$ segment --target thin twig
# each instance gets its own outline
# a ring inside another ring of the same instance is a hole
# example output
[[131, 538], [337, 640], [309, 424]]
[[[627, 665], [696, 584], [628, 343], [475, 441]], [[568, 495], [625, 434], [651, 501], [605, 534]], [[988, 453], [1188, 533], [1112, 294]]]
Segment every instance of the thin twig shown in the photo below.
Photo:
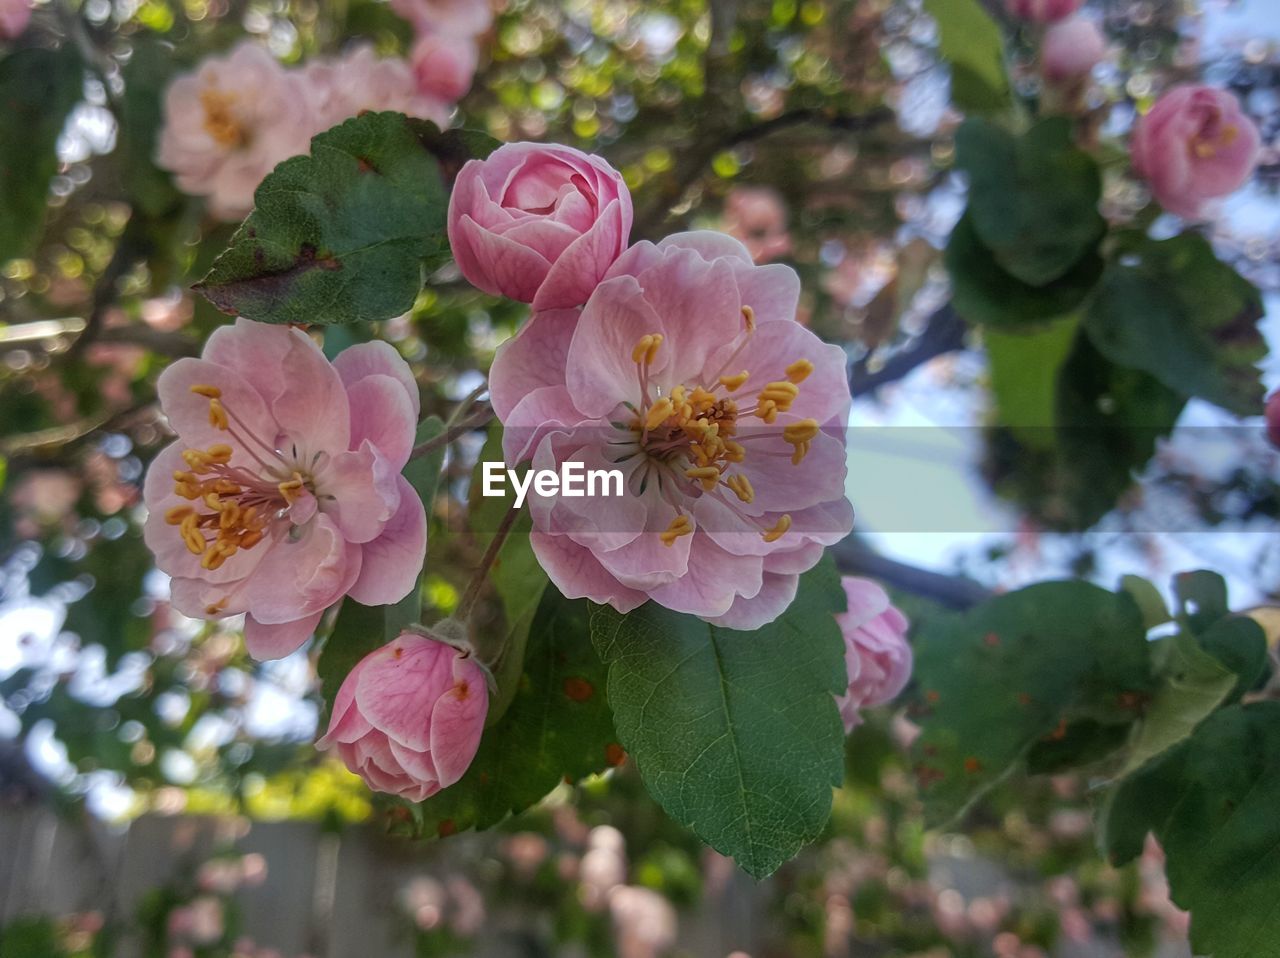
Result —
[[490, 570], [494, 564], [521, 510], [512, 502], [488, 545], [477, 569], [471, 579], [454, 615], [457, 620], [464, 622], [468, 619], [482, 590]]
[[487, 403], [485, 407], [468, 417], [447, 428], [443, 432], [415, 447], [410, 455], [410, 459], [416, 459], [448, 445], [458, 438], [489, 422], [494, 416], [493, 409]]
[[850, 536], [832, 548], [837, 567], [843, 572], [868, 576], [908, 593], [932, 600], [948, 608], [959, 610], [967, 609], [992, 597], [992, 591], [973, 580], [960, 575], [951, 575], [926, 570], [885, 557], [869, 549], [855, 538]]
[[918, 367], [935, 358], [964, 348], [968, 327], [949, 303], [934, 312], [922, 333], [909, 345], [893, 355], [880, 367], [871, 372], [867, 357], [855, 363], [850, 372], [850, 387], [852, 396], [856, 398], [876, 392], [881, 387], [900, 380]]

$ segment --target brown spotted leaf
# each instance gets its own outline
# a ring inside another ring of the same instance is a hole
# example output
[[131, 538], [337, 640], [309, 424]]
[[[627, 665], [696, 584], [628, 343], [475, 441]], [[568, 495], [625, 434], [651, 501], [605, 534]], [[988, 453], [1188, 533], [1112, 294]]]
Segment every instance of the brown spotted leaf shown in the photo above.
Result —
[[532, 622], [525, 650], [524, 669], [513, 699], [500, 720], [485, 731], [475, 760], [460, 781], [413, 808], [416, 825], [423, 837], [443, 836], [471, 828], [484, 829], [537, 803], [564, 780], [574, 781], [622, 762], [625, 757], [615, 736], [607, 698], [606, 671], [592, 645], [588, 631], [588, 602], [566, 599], [552, 586], [547, 586]]
[[[1084, 727], [1106, 728], [1131, 724], [1146, 706], [1154, 683], [1143, 621], [1137, 605], [1127, 593], [1116, 594], [1083, 582], [1040, 583], [990, 600], [963, 614], [930, 619], [915, 640], [917, 700], [913, 716], [923, 729], [913, 748], [913, 763], [931, 823], [950, 822], [987, 789], [1014, 769], [1023, 768], [1031, 751], [1071, 743]], [[1112, 748], [1121, 744], [1122, 736], [1111, 736]]]
[[388, 319], [409, 311], [421, 287], [423, 270], [439, 265], [449, 256], [445, 220], [448, 198], [447, 185], [463, 161], [492, 150], [492, 141], [481, 135], [457, 131], [441, 134], [433, 125], [395, 113], [366, 113], [314, 137], [310, 155], [287, 159], [265, 178], [255, 194], [255, 208], [197, 288], [222, 311], [269, 323], [327, 324]]

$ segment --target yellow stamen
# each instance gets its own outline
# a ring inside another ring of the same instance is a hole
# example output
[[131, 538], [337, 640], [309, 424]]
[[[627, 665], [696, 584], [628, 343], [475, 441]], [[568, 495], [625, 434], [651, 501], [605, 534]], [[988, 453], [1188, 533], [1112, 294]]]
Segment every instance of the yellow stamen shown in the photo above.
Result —
[[633, 349], [632, 358], [634, 362], [650, 364], [655, 361], [658, 349], [664, 340], [663, 334], [653, 333], [642, 336]]
[[678, 537], [691, 534], [693, 530], [692, 524], [687, 515], [679, 514], [672, 521], [667, 530], [660, 534], [660, 539], [664, 545], [671, 547]]
[[803, 382], [814, 370], [814, 366], [812, 362], [806, 359], [799, 359], [786, 367], [785, 371], [789, 380], [793, 383], [797, 384]]
[[202, 396], [211, 399], [217, 399], [221, 398], [221, 390], [217, 387], [210, 385], [197, 384], [190, 387], [190, 391], [194, 394]]
[[225, 431], [229, 429], [229, 420], [226, 412], [222, 404], [219, 399], [215, 398], [210, 400], [209, 415], [209, 422], [212, 427]]
[[798, 395], [799, 389], [797, 385], [788, 381], [769, 382], [759, 393], [759, 401], [765, 401], [770, 400], [776, 403], [780, 411], [787, 411], [794, 400]]
[[792, 521], [790, 514], [785, 514], [779, 518], [774, 526], [764, 531], [762, 535], [765, 542], [774, 542], [787, 532], [791, 526]]
[[724, 457], [728, 462], [739, 463], [745, 461], [745, 448], [740, 444], [731, 440], [724, 442]]
[[225, 464], [230, 461], [233, 451], [231, 447], [225, 444], [214, 444], [207, 450], [205, 454], [210, 461], [219, 464]]
[[288, 505], [292, 505], [299, 497], [299, 493], [304, 487], [304, 483], [299, 473], [295, 472], [292, 479], [278, 484], [278, 490]]
[[651, 430], [655, 429], [669, 418], [675, 410], [669, 398], [663, 397], [655, 402], [646, 415], [644, 423], [646, 429]]
[[239, 541], [240, 548], [248, 550], [252, 548], [264, 538], [263, 533], [259, 530], [251, 530], [241, 534]]
[[210, 616], [217, 615], [223, 611], [227, 607], [229, 600], [229, 596], [223, 596], [215, 602], [205, 607], [205, 614]]
[[726, 479], [726, 484], [735, 494], [740, 501], [744, 503], [751, 503], [754, 499], [754, 490], [748, 478], [742, 474], [736, 474]]
[[170, 525], [179, 525], [189, 516], [194, 514], [194, 509], [189, 506], [175, 506], [166, 511], [165, 516], [166, 523]]
[[816, 420], [809, 418], [784, 426], [783, 437], [785, 441], [792, 444], [810, 441], [815, 438], [819, 430], [819, 425]]
[[772, 424], [776, 420], [778, 411], [778, 405], [775, 401], [762, 399], [758, 404], [754, 414], [768, 424]]
[[727, 375], [719, 377], [719, 383], [725, 387], [730, 392], [734, 392], [744, 384], [750, 376], [748, 370], [743, 370], [737, 374], [731, 376]]
[[754, 310], [749, 306], [743, 304], [742, 309], [742, 313], [747, 331], [750, 333], [754, 332], [756, 326]]
[[708, 465], [684, 470], [686, 476], [699, 482], [704, 490], [709, 492], [715, 489], [720, 480], [720, 471], [717, 467]]

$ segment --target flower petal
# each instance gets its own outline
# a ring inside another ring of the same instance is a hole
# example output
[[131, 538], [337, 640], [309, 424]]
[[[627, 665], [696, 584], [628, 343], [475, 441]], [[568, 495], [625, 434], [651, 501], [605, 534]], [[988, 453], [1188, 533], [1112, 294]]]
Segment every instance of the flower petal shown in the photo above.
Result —
[[415, 424], [420, 414], [420, 391], [409, 366], [392, 345], [383, 341], [376, 340], [352, 346], [342, 351], [333, 362], [333, 366], [348, 389], [368, 376], [382, 375], [391, 377], [400, 383], [410, 401]]
[[336, 455], [323, 474], [318, 493], [322, 500], [322, 511], [333, 518], [345, 539], [352, 543], [367, 543], [379, 536], [399, 506], [399, 474], [381, 454], [371, 441], [365, 439], [357, 450]]
[[402, 476], [397, 476], [400, 501], [396, 513], [385, 525], [380, 535], [362, 546], [362, 561], [360, 575], [347, 593], [350, 597], [365, 605], [382, 605], [401, 601], [416, 585], [425, 560], [428, 532], [424, 505], [411, 484]]
[[535, 389], [558, 384], [563, 385], [568, 352], [580, 311], [573, 309], [535, 313], [516, 334], [498, 347], [489, 374], [490, 391], [493, 408], [499, 419], [505, 423], [515, 406]]
[[272, 411], [289, 444], [297, 448], [298, 457], [304, 461], [324, 451], [334, 455], [350, 449], [350, 410], [341, 379], [318, 346], [300, 330], [290, 330], [291, 338], [289, 348], [273, 374], [285, 384], [272, 403]]
[[256, 619], [267, 624], [285, 623], [327, 608], [342, 597], [359, 575], [362, 552], [358, 546], [347, 543], [332, 520], [322, 512], [305, 527], [296, 527], [293, 534], [286, 533], [273, 541], [266, 556], [246, 586], [247, 607]]
[[374, 374], [365, 377], [347, 389], [351, 420], [350, 446], [358, 450], [365, 441], [371, 442], [386, 461], [390, 469], [399, 472], [407, 462], [414, 445], [417, 422], [417, 412], [397, 378], [382, 374]]
[[246, 616], [244, 634], [246, 650], [251, 657], [260, 661], [284, 658], [298, 649], [311, 637], [323, 614], [322, 610], [289, 622], [268, 625], [257, 621], [251, 614]]

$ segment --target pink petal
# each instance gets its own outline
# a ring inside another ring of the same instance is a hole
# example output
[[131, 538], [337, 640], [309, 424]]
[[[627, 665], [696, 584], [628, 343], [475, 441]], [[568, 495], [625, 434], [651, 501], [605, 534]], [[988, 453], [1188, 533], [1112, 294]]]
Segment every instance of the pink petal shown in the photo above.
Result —
[[[570, 345], [567, 366], [567, 388], [576, 408], [591, 418], [608, 417], [624, 399], [637, 403], [641, 400], [637, 365], [632, 358], [632, 352], [642, 336], [664, 330], [663, 321], [647, 303], [635, 278], [625, 276], [609, 280], [598, 286], [583, 311]], [[673, 344], [667, 343], [665, 349], [659, 348], [655, 361], [650, 367], [651, 375], [659, 373], [664, 369], [673, 353]]]
[[246, 650], [251, 657], [260, 661], [284, 658], [299, 648], [311, 637], [323, 614], [322, 610], [291, 622], [269, 625], [258, 622], [251, 614], [246, 617], [244, 633]]
[[530, 538], [532, 546], [539, 563], [560, 592], [567, 598], [589, 598], [597, 603], [608, 604], [618, 611], [626, 613], [642, 605], [648, 597], [644, 592], [627, 588], [605, 571], [589, 550], [572, 542], [568, 537], [533, 531]]
[[714, 624], [727, 628], [743, 631], [755, 630], [773, 621], [788, 608], [794, 599], [798, 588], [798, 576], [765, 573], [760, 591], [750, 598], [740, 597], [736, 599], [725, 614], [708, 620]]
[[417, 422], [417, 412], [400, 382], [393, 377], [381, 374], [372, 374], [347, 388], [352, 427], [350, 441], [352, 448], [359, 449], [364, 441], [370, 441], [386, 461], [390, 469], [397, 472], [407, 463], [414, 444]]
[[[258, 369], [257, 376], [274, 375], [284, 382], [283, 388], [272, 404], [272, 411], [288, 441], [300, 455], [310, 457], [326, 451], [332, 455], [349, 450], [350, 416], [346, 393], [339, 376], [317, 345], [300, 330], [290, 330], [292, 340], [282, 362], [273, 369]], [[293, 450], [285, 448], [286, 455]]]
[[488, 690], [484, 674], [471, 659], [455, 658], [453, 668], [454, 686], [436, 701], [431, 718], [431, 755], [438, 773], [441, 787], [449, 787], [461, 778], [474, 758], [482, 736], [488, 708]]
[[347, 542], [360, 544], [369, 542], [379, 536], [399, 506], [399, 474], [367, 438], [357, 450], [336, 455], [320, 477], [317, 490], [325, 514], [331, 516]]
[[736, 259], [750, 266], [754, 265], [748, 250], [741, 242], [727, 234], [714, 230], [695, 230], [673, 234], [663, 239], [658, 245], [658, 249], [664, 251], [671, 248], [692, 250], [698, 253], [708, 262], [721, 258]]
[[376, 375], [389, 376], [401, 384], [410, 402], [415, 424], [420, 414], [420, 392], [409, 366], [392, 345], [386, 342], [374, 340], [347, 348], [334, 360], [333, 365], [345, 385], [349, 388], [367, 377]]
[[[215, 444], [228, 444], [236, 448], [244, 448], [231, 434], [210, 424], [210, 398], [190, 392], [193, 386], [211, 386], [221, 391], [220, 401], [229, 414], [235, 417], [231, 424], [241, 436], [246, 430], [269, 444], [274, 440], [278, 432], [277, 425], [261, 395], [238, 373], [226, 367], [202, 359], [184, 358], [169, 365], [158, 379], [157, 389], [162, 409], [174, 430], [182, 440], [183, 448], [206, 448]], [[244, 456], [233, 457], [238, 464]]]
[[406, 748], [423, 753], [430, 748], [431, 712], [435, 702], [454, 685], [451, 663], [456, 651], [431, 640], [419, 637], [402, 635], [369, 657], [357, 681], [356, 702], [366, 719], [377, 729]]
[[616, 200], [607, 205], [590, 229], [573, 241], [553, 263], [533, 301], [533, 309], [540, 310], [575, 307], [586, 302], [599, 282], [625, 246], [627, 238], [623, 232], [623, 206]]
[[387, 522], [379, 536], [362, 547], [361, 573], [348, 592], [351, 598], [365, 605], [382, 605], [400, 601], [415, 587], [424, 564], [427, 545], [427, 521], [423, 503], [411, 484], [402, 476], [398, 476], [399, 507], [394, 516]]
[[586, 418], [579, 410], [564, 385], [539, 388], [528, 394], [511, 412], [504, 424], [503, 440], [504, 458], [509, 466], [525, 461], [546, 436], [553, 431], [570, 429], [584, 422]]
[[265, 556], [246, 588], [247, 609], [261, 622], [269, 624], [286, 623], [327, 608], [343, 596], [360, 573], [361, 548], [346, 542], [332, 521], [325, 514], [319, 514], [306, 527], [297, 529], [298, 538], [285, 534], [272, 541]]
[[649, 594], [656, 601], [668, 608], [710, 619], [725, 615], [738, 598], [756, 596], [762, 587], [762, 561], [756, 557], [735, 556], [721, 549], [709, 537], [695, 533], [692, 537], [687, 573], [676, 581], [651, 590]]
[[836, 616], [843, 630], [852, 630], [862, 626], [886, 612], [890, 607], [889, 597], [882, 587], [875, 581], [865, 578], [850, 576], [843, 576], [841, 581], [847, 600], [847, 611]]
[[538, 388], [563, 383], [568, 351], [579, 315], [579, 309], [535, 313], [515, 335], [499, 346], [489, 372], [490, 391], [493, 407], [500, 421], [505, 423], [514, 407], [526, 396]]

